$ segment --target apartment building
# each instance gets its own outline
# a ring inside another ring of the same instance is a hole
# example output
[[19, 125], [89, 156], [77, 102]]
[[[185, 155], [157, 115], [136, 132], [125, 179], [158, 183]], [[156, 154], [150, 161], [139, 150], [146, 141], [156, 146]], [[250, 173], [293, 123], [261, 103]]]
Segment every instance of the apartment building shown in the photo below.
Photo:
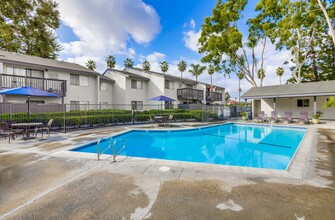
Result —
[[[122, 103], [131, 104], [138, 109], [142, 109], [145, 104], [149, 109], [151, 104], [153, 106], [159, 104], [155, 101], [148, 100], [151, 98], [161, 95], [169, 97], [176, 100], [173, 104], [205, 104], [209, 105], [218, 104], [223, 104], [225, 90], [223, 87], [215, 86], [211, 89], [211, 85], [209, 84], [189, 79], [151, 71], [147, 71], [137, 68], [127, 68], [123, 70], [108, 69], [102, 74], [114, 80], [113, 97], [114, 103]], [[164, 107], [167, 108], [173, 103], [168, 102], [164, 102]]]
[[[102, 103], [111, 104], [113, 100], [111, 95], [114, 81], [110, 78], [103, 76], [97, 72], [88, 69], [80, 65], [73, 63], [42, 58], [4, 51], [0, 51], [0, 89], [13, 88], [25, 86], [30, 86], [44, 90], [53, 93], [58, 94], [61, 98], [35, 97], [31, 97], [31, 103], [43, 103], [48, 104], [53, 103], [58, 104], [62, 103], [83, 104], [98, 104]], [[0, 97], [0, 102], [22, 103], [26, 102], [26, 97], [22, 96], [15, 96], [8, 95]]]

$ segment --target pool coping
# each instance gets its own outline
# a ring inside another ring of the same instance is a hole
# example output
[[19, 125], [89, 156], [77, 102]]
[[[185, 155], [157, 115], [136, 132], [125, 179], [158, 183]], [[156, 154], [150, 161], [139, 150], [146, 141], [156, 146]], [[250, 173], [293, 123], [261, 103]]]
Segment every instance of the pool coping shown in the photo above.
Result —
[[[291, 128], [295, 128], [306, 129], [306, 132], [285, 170], [281, 170], [265, 168], [261, 168], [238, 166], [214, 164], [203, 163], [161, 159], [151, 158], [144, 158], [128, 156], [117, 156], [119, 162], [131, 162], [138, 163], [136, 162], [153, 164], [162, 166], [179, 167], [185, 169], [191, 168], [194, 169], [207, 169], [217, 171], [219, 172], [226, 171], [234, 173], [264, 175], [274, 177], [290, 177], [302, 179], [303, 177], [309, 154], [312, 145], [313, 135], [313, 130], [311, 127], [303, 126], [288, 126]], [[61, 151], [54, 153], [60, 156], [75, 158], [97, 159], [97, 154], [93, 153], [80, 152], [71, 150], [80, 148], [85, 145], [97, 142], [100, 137], [96, 140], [92, 141], [86, 143], [69, 147]], [[272, 125], [259, 123], [231, 122], [226, 122], [224, 123], [205, 126], [198, 128], [169, 128], [169, 130], [177, 131], [188, 130], [197, 130], [203, 128], [219, 126], [225, 124], [235, 124], [258, 125], [263, 126], [288, 127], [284, 125]], [[102, 138], [114, 137], [133, 131], [143, 131], [147, 130], [154, 131], [165, 131], [167, 130], [144, 129], [129, 128], [125, 131], [116, 132], [109, 136]], [[112, 160], [112, 156], [104, 154], [100, 156], [101, 161]]]

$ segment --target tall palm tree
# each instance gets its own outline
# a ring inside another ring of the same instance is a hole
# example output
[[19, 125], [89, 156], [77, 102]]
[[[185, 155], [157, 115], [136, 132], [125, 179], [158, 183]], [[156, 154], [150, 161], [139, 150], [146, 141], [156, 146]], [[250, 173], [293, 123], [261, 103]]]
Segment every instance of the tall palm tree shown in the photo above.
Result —
[[242, 90], [241, 89], [240, 84], [241, 80], [245, 77], [245, 75], [242, 71], [238, 73], [237, 76], [239, 80], [239, 104], [240, 102], [240, 95]]
[[261, 68], [261, 70], [260, 68], [257, 72], [257, 76], [260, 80], [260, 87], [262, 87], [263, 80], [265, 77], [265, 70]]
[[150, 71], [151, 67], [151, 65], [146, 59], [142, 64], [142, 66], [143, 70], [148, 71]]
[[106, 62], [106, 64], [109, 69], [113, 69], [114, 68], [116, 64], [116, 60], [114, 56], [112, 55], [108, 55], [105, 60]]
[[169, 69], [169, 65], [166, 61], [162, 61], [164, 62], [161, 62], [160, 67], [161, 67], [161, 71], [165, 74]]
[[91, 70], [95, 70], [96, 68], [96, 62], [93, 60], [88, 60], [85, 65], [86, 65], [87, 68]]
[[126, 68], [132, 68], [134, 66], [134, 62], [131, 58], [127, 58], [124, 62], [125, 69]]
[[282, 77], [284, 73], [284, 69], [282, 67], [278, 67], [276, 71], [277, 76], [279, 76], [280, 82], [280, 86], [281, 84], [281, 77]]
[[201, 75], [206, 68], [206, 66], [202, 66], [199, 64], [192, 64], [190, 65], [191, 69], [189, 71], [194, 77], [195, 75], [196, 81], [198, 81], [198, 76]]
[[186, 62], [182, 60], [178, 63], [178, 69], [181, 73], [181, 77], [183, 77], [183, 72], [186, 70], [187, 66]]
[[213, 85], [212, 80], [212, 76], [215, 72], [215, 69], [213, 65], [211, 63], [208, 67], [208, 74], [210, 75], [211, 85], [212, 86]]

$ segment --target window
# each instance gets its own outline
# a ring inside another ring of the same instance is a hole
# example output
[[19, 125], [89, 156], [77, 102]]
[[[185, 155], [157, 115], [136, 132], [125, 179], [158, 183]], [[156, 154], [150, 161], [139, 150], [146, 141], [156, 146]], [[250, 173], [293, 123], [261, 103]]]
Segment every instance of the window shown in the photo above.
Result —
[[309, 99], [298, 99], [297, 102], [297, 107], [309, 107]]
[[141, 101], [131, 101], [132, 109], [133, 110], [143, 110], [143, 102]]
[[80, 86], [89, 86], [89, 77], [87, 76], [80, 76], [79, 78], [79, 82]]
[[22, 76], [26, 76], [26, 69], [22, 68], [11, 67], [7, 67], [6, 73], [12, 75]]
[[[31, 100], [29, 101], [32, 105], [32, 103], [35, 104], [43, 104], [46, 102], [42, 100]], [[28, 100], [25, 102], [28, 103]]]
[[143, 82], [138, 80], [133, 80], [132, 78], [131, 83], [131, 88], [134, 89], [143, 89]]
[[54, 79], [58, 79], [58, 74], [56, 73], [48, 73], [49, 78]]
[[78, 101], [70, 101], [70, 110], [72, 111], [76, 110], [80, 110], [80, 102]]
[[100, 90], [103, 91], [108, 91], [108, 84], [103, 82], [101, 83], [100, 84]]
[[40, 78], [44, 78], [44, 72], [39, 70], [28, 69], [26, 70], [27, 72], [27, 77], [33, 77]]
[[174, 82], [169, 80], [165, 80], [165, 89], [169, 89], [173, 90], [174, 88]]
[[186, 88], [191, 89], [193, 89], [193, 85], [189, 84], [186, 84]]
[[78, 86], [79, 84], [79, 75], [71, 74], [70, 75], [70, 85], [74, 85]]

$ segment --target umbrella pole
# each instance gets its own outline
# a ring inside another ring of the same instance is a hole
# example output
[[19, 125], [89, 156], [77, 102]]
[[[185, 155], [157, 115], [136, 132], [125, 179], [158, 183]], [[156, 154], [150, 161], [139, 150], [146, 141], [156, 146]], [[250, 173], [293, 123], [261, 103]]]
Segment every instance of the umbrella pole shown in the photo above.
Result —
[[30, 96], [28, 96], [28, 104], [27, 102], [28, 106], [28, 113], [27, 111], [28, 122], [29, 124], [29, 120], [30, 108]]

